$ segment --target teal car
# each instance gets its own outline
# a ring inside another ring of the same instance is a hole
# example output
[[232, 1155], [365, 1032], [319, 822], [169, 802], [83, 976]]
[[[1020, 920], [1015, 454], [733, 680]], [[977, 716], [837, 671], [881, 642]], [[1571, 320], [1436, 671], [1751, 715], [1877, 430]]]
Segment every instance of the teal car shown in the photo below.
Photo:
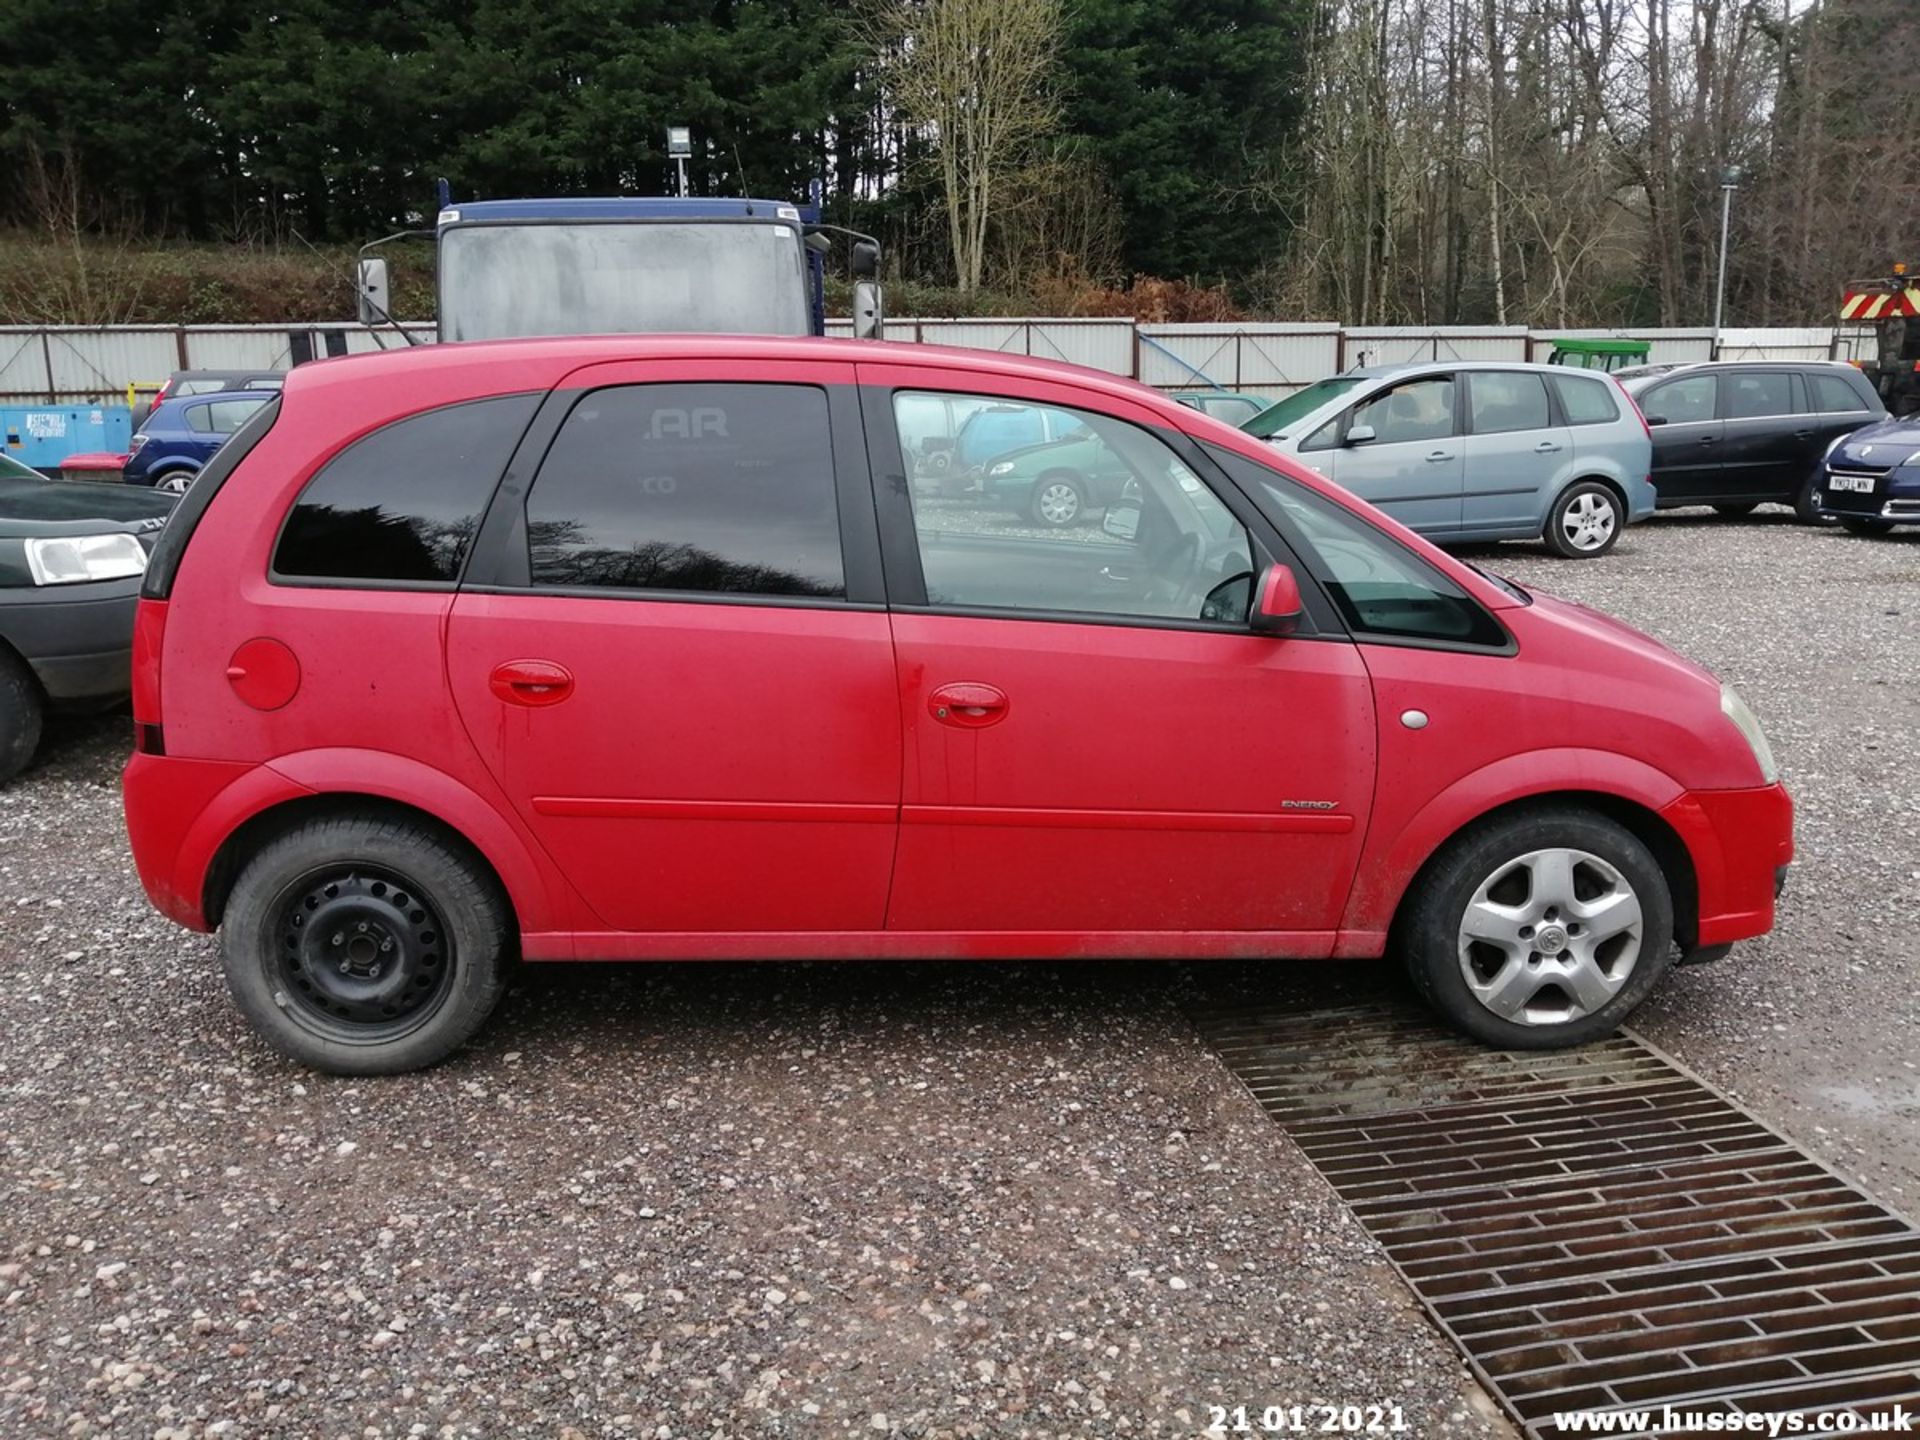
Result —
[[1122, 460], [1090, 430], [1081, 425], [1059, 439], [1009, 452], [985, 467], [980, 481], [984, 500], [1046, 529], [1064, 529], [1117, 501], [1133, 476]]

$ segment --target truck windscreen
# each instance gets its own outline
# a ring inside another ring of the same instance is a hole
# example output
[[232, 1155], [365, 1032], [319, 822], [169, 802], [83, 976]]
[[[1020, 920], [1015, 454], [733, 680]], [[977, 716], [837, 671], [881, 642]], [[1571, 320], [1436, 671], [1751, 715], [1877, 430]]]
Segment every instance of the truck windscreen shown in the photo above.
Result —
[[661, 222], [529, 223], [451, 228], [441, 233], [439, 291], [441, 339], [453, 341], [560, 334], [696, 332], [804, 335], [811, 331], [807, 267], [797, 229], [779, 222]]

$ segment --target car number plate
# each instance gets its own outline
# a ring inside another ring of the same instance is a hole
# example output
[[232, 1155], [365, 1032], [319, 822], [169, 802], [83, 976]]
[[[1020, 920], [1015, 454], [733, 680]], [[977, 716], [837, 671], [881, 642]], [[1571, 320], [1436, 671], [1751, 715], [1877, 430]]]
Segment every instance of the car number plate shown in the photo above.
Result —
[[1829, 490], [1872, 494], [1876, 486], [1877, 476], [1839, 473], [1830, 473], [1828, 484]]

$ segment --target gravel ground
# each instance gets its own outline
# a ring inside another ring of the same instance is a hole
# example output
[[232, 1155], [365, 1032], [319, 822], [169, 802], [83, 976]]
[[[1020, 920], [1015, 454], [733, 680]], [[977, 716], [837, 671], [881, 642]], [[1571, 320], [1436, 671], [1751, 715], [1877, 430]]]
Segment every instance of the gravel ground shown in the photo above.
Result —
[[[0, 1435], [1191, 1435], [1217, 1404], [1400, 1403], [1415, 1436], [1511, 1435], [1327, 1188], [1195, 1039], [1179, 1010], [1273, 982], [1262, 966], [552, 966], [528, 973], [476, 1046], [436, 1072], [380, 1082], [324, 1080], [275, 1060], [227, 1005], [210, 942], [178, 932], [149, 912], [126, 859], [115, 790], [124, 721], [58, 728], [42, 764], [0, 798]], [[1764, 512], [1744, 523], [1665, 516], [1634, 530], [1607, 561], [1568, 565], [1513, 545], [1474, 558], [1647, 627], [1738, 683], [1767, 723], [1801, 806], [1802, 854], [1778, 934], [1671, 980], [1641, 1018], [1648, 1035], [1896, 1205], [1920, 1186], [1920, 1080], [1912, 1045], [1920, 883], [1920, 783], [1906, 759], [1920, 733], [1920, 535], [1875, 543], [1776, 523]], [[1378, 967], [1295, 967], [1287, 984], [1308, 1005], [1381, 980]]]

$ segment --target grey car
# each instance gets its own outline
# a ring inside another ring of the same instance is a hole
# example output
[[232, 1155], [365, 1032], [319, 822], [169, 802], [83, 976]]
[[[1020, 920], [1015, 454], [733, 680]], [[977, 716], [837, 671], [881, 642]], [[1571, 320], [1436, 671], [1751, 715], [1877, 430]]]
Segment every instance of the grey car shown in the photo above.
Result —
[[1594, 558], [1611, 549], [1625, 525], [1651, 515], [1657, 498], [1648, 478], [1653, 450], [1646, 425], [1618, 384], [1604, 375], [1560, 367], [1516, 363], [1454, 362], [1364, 368], [1320, 380], [1241, 426], [1434, 541], [1458, 542], [1540, 538], [1561, 557]]

